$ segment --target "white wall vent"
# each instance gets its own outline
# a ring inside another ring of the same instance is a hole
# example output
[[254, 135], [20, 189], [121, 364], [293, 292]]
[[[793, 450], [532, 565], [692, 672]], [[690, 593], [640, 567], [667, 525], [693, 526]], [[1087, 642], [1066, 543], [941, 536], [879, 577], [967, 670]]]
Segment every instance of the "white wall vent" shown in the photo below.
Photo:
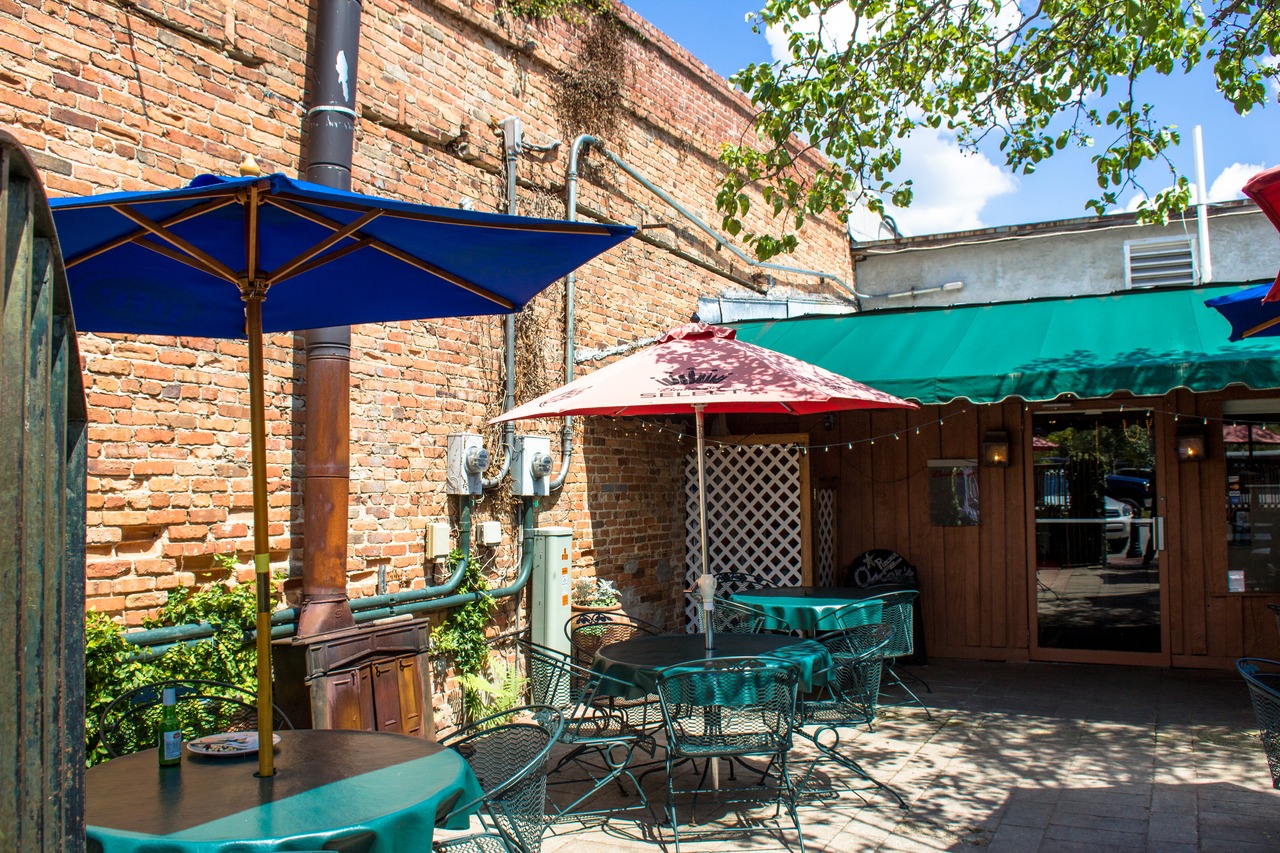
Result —
[[1193, 286], [1196, 282], [1195, 239], [1189, 236], [1125, 241], [1124, 245], [1126, 289], [1161, 286]]

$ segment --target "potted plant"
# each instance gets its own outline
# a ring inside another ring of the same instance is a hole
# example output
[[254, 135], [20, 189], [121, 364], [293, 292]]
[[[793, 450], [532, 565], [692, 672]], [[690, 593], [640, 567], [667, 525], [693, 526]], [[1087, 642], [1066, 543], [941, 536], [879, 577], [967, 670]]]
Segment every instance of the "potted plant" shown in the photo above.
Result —
[[573, 612], [615, 612], [621, 609], [617, 588], [614, 582], [596, 578], [582, 578], [574, 583], [571, 604]]

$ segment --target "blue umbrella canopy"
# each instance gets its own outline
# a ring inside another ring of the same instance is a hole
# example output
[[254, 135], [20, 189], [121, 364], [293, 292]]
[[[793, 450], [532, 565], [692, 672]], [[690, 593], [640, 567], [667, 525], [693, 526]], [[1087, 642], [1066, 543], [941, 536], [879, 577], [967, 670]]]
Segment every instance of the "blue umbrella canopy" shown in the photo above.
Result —
[[177, 190], [119, 193], [51, 200], [60, 246], [67, 266], [76, 325], [80, 331], [246, 338], [246, 322], [241, 290], [256, 283], [264, 291], [262, 330], [268, 333], [364, 323], [515, 312], [548, 285], [632, 235], [631, 227], [563, 222], [427, 206], [343, 191], [275, 175], [230, 179], [206, 174]]
[[[75, 325], [81, 331], [248, 339], [255, 566], [258, 588], [258, 743], [270, 743], [272, 722], [267, 517], [263, 337], [265, 333], [379, 322], [515, 312], [546, 286], [629, 237], [634, 228], [526, 218], [419, 205], [333, 189], [276, 175], [234, 178], [200, 176], [183, 189], [57, 199], [50, 202], [67, 273]], [[259, 775], [274, 774], [272, 749], [259, 749]]]
[[1247, 337], [1280, 335], [1280, 301], [1263, 301], [1275, 285], [1267, 283], [1208, 300], [1204, 304], [1215, 309], [1225, 317], [1231, 325], [1230, 341], [1239, 341]]

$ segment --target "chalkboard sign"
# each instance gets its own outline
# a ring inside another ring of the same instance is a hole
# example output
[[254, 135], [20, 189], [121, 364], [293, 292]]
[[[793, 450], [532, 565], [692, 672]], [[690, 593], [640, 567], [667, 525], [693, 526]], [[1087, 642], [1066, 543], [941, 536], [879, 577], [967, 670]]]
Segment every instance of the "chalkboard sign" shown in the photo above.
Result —
[[[861, 588], [884, 585], [919, 589], [919, 577], [916, 567], [905, 560], [902, 555], [887, 549], [871, 549], [860, 555], [846, 568], [845, 584]], [[928, 663], [925, 651], [920, 601], [917, 597], [913, 612], [913, 641], [914, 653], [900, 662], [908, 664], [920, 665]]]

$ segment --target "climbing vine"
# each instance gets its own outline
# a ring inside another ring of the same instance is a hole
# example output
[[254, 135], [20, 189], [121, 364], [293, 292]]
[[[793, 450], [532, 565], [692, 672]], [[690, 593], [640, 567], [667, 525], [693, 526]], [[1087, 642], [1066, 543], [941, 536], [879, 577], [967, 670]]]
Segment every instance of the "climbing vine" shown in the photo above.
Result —
[[612, 141], [617, 146], [623, 142], [618, 133], [622, 115], [623, 93], [627, 84], [628, 73], [622, 25], [611, 15], [597, 15], [587, 24], [578, 53], [571, 65], [559, 75], [555, 92], [555, 106], [559, 122], [566, 139], [571, 139], [583, 133]]
[[[434, 649], [452, 657], [459, 673], [463, 675], [473, 675], [483, 672], [489, 660], [489, 650], [485, 630], [490, 625], [490, 616], [497, 603], [490, 595], [481, 594], [472, 601], [452, 609], [444, 621], [432, 631], [431, 638]], [[487, 593], [488, 582], [483, 573], [480, 562], [476, 558], [464, 559], [462, 552], [456, 549], [450, 554], [449, 563], [452, 572], [464, 571], [464, 577], [457, 591], [458, 594], [474, 592]]]

